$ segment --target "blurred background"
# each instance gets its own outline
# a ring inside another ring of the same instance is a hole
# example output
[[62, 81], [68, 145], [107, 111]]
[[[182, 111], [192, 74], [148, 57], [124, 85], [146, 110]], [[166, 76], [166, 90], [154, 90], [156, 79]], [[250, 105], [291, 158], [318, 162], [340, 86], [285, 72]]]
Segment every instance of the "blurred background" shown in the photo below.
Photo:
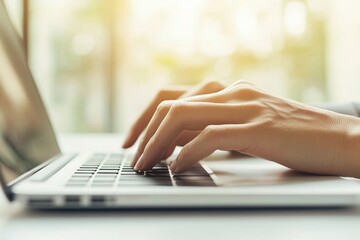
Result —
[[193, 85], [206, 80], [219, 80], [228, 84], [239, 79], [246, 79], [275, 94], [308, 103], [360, 100], [360, 0], [188, 0], [56, 0], [52, 1], [36, 0], [5, 0], [13, 21], [24, 40], [29, 63], [57, 132], [122, 132], [127, 130], [133, 121], [160, 88], [176, 85]]

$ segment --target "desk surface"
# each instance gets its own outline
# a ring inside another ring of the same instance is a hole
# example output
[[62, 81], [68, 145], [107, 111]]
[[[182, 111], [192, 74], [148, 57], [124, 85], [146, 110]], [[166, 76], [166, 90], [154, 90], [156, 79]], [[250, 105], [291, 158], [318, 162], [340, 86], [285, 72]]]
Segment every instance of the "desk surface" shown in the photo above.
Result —
[[[236, 210], [194, 211], [111, 211], [73, 212], [69, 211], [65, 212], [56, 211], [36, 212], [24, 209], [15, 203], [10, 204], [5, 200], [4, 196], [0, 195], [0, 239], [34, 239], [38, 240], [61, 239], [71, 240], [76, 239], [90, 240], [97, 239], [171, 239], [178, 240], [191, 239], [278, 239], [360, 239], [360, 208], [327, 210]], [[76, 136], [65, 136], [60, 137], [60, 145], [64, 151], [87, 150], [111, 151], [118, 148], [120, 144], [120, 135], [96, 135]]]

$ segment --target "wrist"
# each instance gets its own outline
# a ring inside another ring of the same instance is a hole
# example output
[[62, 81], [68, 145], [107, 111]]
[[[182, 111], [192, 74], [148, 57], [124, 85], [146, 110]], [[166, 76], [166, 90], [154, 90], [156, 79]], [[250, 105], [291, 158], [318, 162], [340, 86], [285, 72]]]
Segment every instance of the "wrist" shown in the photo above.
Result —
[[353, 117], [345, 116], [346, 119], [344, 124], [345, 128], [343, 140], [342, 140], [339, 153], [338, 160], [340, 164], [339, 168], [340, 174], [338, 175], [360, 178], [360, 119]]

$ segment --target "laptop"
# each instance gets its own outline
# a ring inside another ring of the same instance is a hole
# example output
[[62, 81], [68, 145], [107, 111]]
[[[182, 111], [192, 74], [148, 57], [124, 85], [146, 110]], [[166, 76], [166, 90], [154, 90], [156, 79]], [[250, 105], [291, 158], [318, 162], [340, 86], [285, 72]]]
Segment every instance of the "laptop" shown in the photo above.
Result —
[[310, 175], [297, 173], [275, 163], [255, 158], [234, 156], [231, 160], [224, 152], [217, 153], [192, 167], [189, 171], [179, 174], [173, 174], [168, 167], [168, 162], [160, 162], [151, 170], [139, 173], [130, 166], [131, 153], [120, 150], [116, 152], [103, 152], [63, 153], [60, 149], [49, 118], [28, 66], [20, 38], [14, 29], [2, 1], [0, 1], [0, 167], [1, 185], [9, 201], [18, 201], [30, 208], [39, 209], [57, 209], [156, 208], [223, 208], [246, 207], [334, 207], [355, 205], [358, 201], [360, 186], [354, 181], [349, 181], [339, 177]]

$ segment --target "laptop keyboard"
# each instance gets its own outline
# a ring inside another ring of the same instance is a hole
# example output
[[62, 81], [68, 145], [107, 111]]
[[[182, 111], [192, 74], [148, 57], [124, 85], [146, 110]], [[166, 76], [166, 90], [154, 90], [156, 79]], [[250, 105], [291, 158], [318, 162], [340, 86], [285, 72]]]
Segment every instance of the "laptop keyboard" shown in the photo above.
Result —
[[93, 155], [76, 170], [67, 182], [65, 186], [74, 187], [124, 187], [129, 186], [133, 187], [156, 186], [217, 186], [207, 171], [199, 164], [197, 164], [188, 171], [180, 174], [172, 174], [167, 165], [164, 161], [157, 164], [150, 170], [142, 172], [135, 171], [130, 164], [129, 157], [123, 154], [113, 154], [97, 153]]

